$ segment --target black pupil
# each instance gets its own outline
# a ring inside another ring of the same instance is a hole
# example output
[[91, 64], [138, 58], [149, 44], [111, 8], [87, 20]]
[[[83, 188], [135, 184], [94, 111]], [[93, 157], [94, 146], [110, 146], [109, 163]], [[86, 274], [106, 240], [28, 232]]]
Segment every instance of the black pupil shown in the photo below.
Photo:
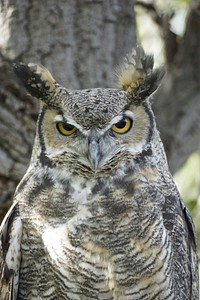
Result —
[[68, 131], [70, 131], [74, 129], [74, 126], [68, 123], [63, 123], [63, 128]]
[[124, 128], [126, 125], [126, 119], [122, 119], [122, 120], [115, 124], [116, 127], [120, 129]]

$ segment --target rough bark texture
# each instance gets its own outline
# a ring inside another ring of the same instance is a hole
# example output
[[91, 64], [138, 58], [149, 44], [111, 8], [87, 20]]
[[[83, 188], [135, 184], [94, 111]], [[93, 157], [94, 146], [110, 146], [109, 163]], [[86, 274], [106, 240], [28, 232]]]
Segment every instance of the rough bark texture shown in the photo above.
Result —
[[114, 87], [114, 76], [115, 68], [119, 63], [124, 54], [130, 51], [135, 44], [135, 29], [134, 0], [125, 1], [115, 0], [106, 1], [100, 0], [58, 0], [39, 1], [27, 0], [0, 0], [0, 214], [4, 214], [11, 202], [16, 185], [24, 174], [29, 162], [35, 131], [35, 126], [39, 105], [36, 101], [27, 96], [25, 91], [17, 81], [12, 72], [12, 62], [17, 61], [41, 63], [50, 70], [58, 82], [69, 88], [80, 88], [104, 86]]

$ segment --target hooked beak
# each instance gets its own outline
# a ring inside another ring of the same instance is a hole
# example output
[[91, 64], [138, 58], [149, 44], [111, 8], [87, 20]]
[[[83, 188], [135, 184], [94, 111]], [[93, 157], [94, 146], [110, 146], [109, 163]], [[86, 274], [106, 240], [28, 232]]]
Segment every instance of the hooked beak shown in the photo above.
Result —
[[96, 170], [98, 167], [101, 157], [100, 151], [99, 140], [96, 138], [90, 138], [88, 141], [88, 158], [90, 162], [93, 169]]

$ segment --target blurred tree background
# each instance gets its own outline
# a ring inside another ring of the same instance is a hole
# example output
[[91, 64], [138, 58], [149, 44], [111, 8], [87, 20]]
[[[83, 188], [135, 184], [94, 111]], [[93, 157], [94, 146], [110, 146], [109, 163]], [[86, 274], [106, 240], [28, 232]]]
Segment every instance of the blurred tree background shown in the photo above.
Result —
[[[189, 61], [184, 60], [180, 63], [181, 58], [177, 57], [184, 49], [179, 50], [178, 48], [187, 47], [186, 43], [191, 43], [191, 49], [187, 55], [194, 55], [195, 57], [199, 55], [199, 39], [196, 35], [199, 29], [200, 9], [200, 3], [188, 0], [170, 0], [166, 1], [158, 0], [153, 1], [136, 1], [136, 15], [137, 35], [138, 39], [146, 49], [155, 54], [156, 64], [167, 64], [168, 72], [178, 67], [182, 68], [182, 64], [192, 63], [192, 59], [188, 58]], [[190, 148], [189, 152], [185, 155], [178, 157], [175, 152], [175, 163], [171, 153], [168, 153], [169, 164], [177, 185], [183, 198], [190, 210], [194, 219], [198, 236], [200, 241], [200, 125], [200, 114], [199, 105], [194, 107], [198, 113], [197, 119], [190, 117], [194, 127], [197, 127], [197, 135], [195, 135], [196, 143], [194, 143], [194, 148], [186, 145], [191, 142], [192, 137], [183, 136], [183, 144], [179, 143], [177, 147]], [[197, 20], [193, 20], [195, 26], [191, 28], [190, 19], [193, 15], [192, 9], [196, 8]], [[183, 85], [181, 88], [183, 92], [191, 88], [189, 80], [183, 81]], [[196, 72], [200, 72], [200, 61], [198, 58], [192, 68], [196, 68]], [[196, 97], [200, 103], [200, 88], [197, 87]], [[162, 96], [161, 91], [153, 102], [160, 101], [159, 97]], [[175, 130], [176, 126], [172, 129], [177, 136], [180, 132]], [[174, 96], [170, 101], [177, 101]], [[163, 121], [170, 127], [170, 122]], [[191, 41], [196, 37], [197, 43]], [[194, 31], [194, 37], [192, 37], [192, 28]], [[195, 82], [199, 85], [199, 79]], [[172, 88], [172, 96], [175, 89]], [[186, 101], [192, 101], [189, 97]], [[190, 135], [194, 135], [191, 129]], [[181, 78], [182, 73], [177, 76]], [[161, 112], [158, 111], [157, 118]], [[189, 69], [188, 71], [189, 76], [191, 76]], [[167, 148], [167, 141], [164, 148]], [[183, 105], [180, 101], [178, 105]], [[169, 113], [166, 117], [170, 118]], [[159, 120], [162, 126], [162, 121]], [[180, 153], [180, 148], [177, 152]]]
[[30, 97], [18, 82], [12, 71], [12, 62], [17, 61], [41, 63], [50, 70], [58, 82], [69, 88], [108, 87], [115, 87], [115, 71], [125, 54], [133, 48], [137, 42], [142, 43], [146, 51], [154, 53], [156, 64], [166, 64], [166, 74], [159, 90], [155, 95], [153, 107], [156, 115], [158, 125], [168, 158], [170, 169], [177, 183], [181, 193], [193, 216], [200, 241], [200, 40], [199, 36], [200, 28], [200, 1], [178, 0], [160, 0], [144, 1], [128, 0], [124, 1], [116, 0], [46, 0], [42, 1], [20, 0], [0, 0], [0, 7], [0, 220], [11, 203], [16, 186], [27, 168], [31, 153], [39, 104]]

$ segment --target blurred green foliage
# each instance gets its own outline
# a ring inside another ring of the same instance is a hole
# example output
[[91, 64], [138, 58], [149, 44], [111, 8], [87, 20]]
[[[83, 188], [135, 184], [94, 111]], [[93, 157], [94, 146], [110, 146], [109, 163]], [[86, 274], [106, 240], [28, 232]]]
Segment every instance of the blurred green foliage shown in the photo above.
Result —
[[188, 207], [190, 208], [191, 212], [195, 213], [195, 209], [198, 208], [194, 204], [200, 195], [200, 151], [196, 151], [198, 152], [193, 153], [185, 163], [181, 169], [177, 171], [177, 172], [174, 177], [186, 202], [188, 203]]

